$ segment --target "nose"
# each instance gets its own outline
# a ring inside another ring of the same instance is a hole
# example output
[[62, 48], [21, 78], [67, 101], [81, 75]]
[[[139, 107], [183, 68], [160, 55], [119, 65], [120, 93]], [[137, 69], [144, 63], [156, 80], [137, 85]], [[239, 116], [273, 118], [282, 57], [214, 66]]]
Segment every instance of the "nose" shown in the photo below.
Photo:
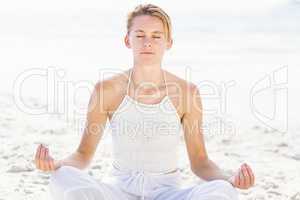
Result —
[[149, 39], [148, 41], [147, 38], [144, 42], [144, 47], [151, 47], [152, 45]]

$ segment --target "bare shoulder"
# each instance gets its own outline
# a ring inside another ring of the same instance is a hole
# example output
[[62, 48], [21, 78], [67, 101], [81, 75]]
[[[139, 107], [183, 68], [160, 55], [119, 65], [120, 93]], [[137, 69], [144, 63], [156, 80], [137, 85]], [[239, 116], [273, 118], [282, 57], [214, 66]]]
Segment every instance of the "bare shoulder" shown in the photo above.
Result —
[[200, 96], [198, 88], [198, 86], [194, 83], [190, 81], [184, 79], [170, 72], [166, 71], [165, 71], [167, 75], [167, 82], [168, 88], [171, 94], [171, 98], [175, 106], [180, 114], [180, 116], [182, 116], [189, 111], [190, 111], [192, 106], [195, 107], [195, 106], [199, 107], [199, 102]]
[[128, 80], [129, 70], [127, 70], [115, 74], [112, 76], [103, 80], [99, 81], [95, 84], [95, 90], [101, 98], [104, 106], [107, 111], [111, 109], [118, 100], [123, 94]]
[[195, 91], [197, 89], [197, 85], [178, 76], [170, 72], [165, 70], [165, 71], [167, 75], [168, 83], [169, 85], [178, 87], [181, 91], [185, 94]]
[[168, 83], [171, 89], [176, 89], [178, 94], [181, 96], [181, 99], [186, 101], [191, 97], [199, 94], [198, 86], [194, 83], [190, 81], [188, 81], [170, 72], [166, 71], [165, 71], [167, 75]]
[[105, 90], [107, 92], [115, 92], [116, 89], [119, 89], [119, 86], [126, 82], [127, 82], [128, 78], [129, 71], [127, 70], [125, 71], [124, 71], [117, 73], [112, 76], [105, 79], [97, 82], [96, 85], [97, 88], [101, 88]]

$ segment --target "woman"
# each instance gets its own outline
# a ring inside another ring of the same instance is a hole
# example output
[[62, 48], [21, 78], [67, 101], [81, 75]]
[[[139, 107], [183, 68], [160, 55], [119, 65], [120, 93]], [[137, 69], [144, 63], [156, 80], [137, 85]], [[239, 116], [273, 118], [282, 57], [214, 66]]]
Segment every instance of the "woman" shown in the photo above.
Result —
[[[236, 173], [230, 176], [223, 174], [222, 170], [212, 161], [207, 156], [201, 127], [202, 119], [202, 111], [200, 95], [197, 86], [178, 77], [162, 69], [161, 65], [163, 56], [166, 50], [170, 49], [172, 45], [171, 25], [169, 16], [160, 8], [151, 4], [137, 6], [128, 16], [125, 45], [133, 51], [133, 67], [123, 73], [116, 75], [111, 78], [97, 83], [89, 101], [86, 125], [79, 147], [73, 154], [66, 158], [58, 161], [51, 157], [47, 148], [42, 145], [38, 147], [36, 154], [36, 165], [38, 169], [45, 171], [51, 171], [50, 191], [53, 198], [57, 200], [63, 199], [74, 200], [84, 199], [93, 200], [145, 199], [162, 200], [193, 200], [238, 199], [236, 188], [246, 189], [254, 185], [254, 175], [249, 165], [243, 164]], [[95, 180], [81, 170], [87, 167], [91, 161], [102, 135], [107, 118], [110, 120], [112, 130], [113, 160], [113, 172], [100, 182]], [[178, 156], [176, 151], [179, 144], [181, 134], [184, 134], [185, 141], [192, 172], [208, 182], [181, 189], [177, 163]]]

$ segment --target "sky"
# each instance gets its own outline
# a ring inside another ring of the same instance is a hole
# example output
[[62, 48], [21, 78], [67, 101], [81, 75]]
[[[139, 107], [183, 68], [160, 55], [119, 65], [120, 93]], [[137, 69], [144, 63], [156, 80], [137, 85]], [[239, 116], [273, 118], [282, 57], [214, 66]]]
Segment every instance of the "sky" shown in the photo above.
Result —
[[95, 9], [103, 12], [112, 11], [125, 11], [131, 9], [137, 4], [149, 2], [157, 4], [167, 10], [167, 12], [198, 12], [209, 15], [221, 14], [244, 15], [262, 14], [267, 13], [279, 7], [299, 3], [299, 0], [246, 0], [229, 0], [225, 1], [217, 0], [200, 0], [194, 1], [190, 0], [184, 1], [174, 1], [169, 0], [161, 1], [155, 0], [151, 1], [121, 0], [101, 1], [91, 0], [87, 1], [71, 0], [54, 0], [50, 1], [30, 0], [25, 1], [17, 0], [13, 0], [9, 1], [1, 1], [0, 6], [0, 12], [5, 13], [27, 12], [73, 12], [86, 9]]
[[[245, 100], [237, 99], [235, 95], [231, 95], [231, 104], [240, 114], [240, 109], [248, 108], [248, 93], [253, 81], [258, 79], [284, 65], [288, 65], [291, 77], [289, 79], [289, 88], [298, 91], [298, 76], [300, 37], [300, 0], [229, 0], [225, 1], [209, 0], [162, 1], [154, 0], [150, 2], [159, 5], [170, 15], [174, 26], [175, 43], [166, 60], [167, 65], [172, 66], [172, 71], [181, 74], [181, 67], [188, 65], [197, 71], [195, 80], [206, 79], [220, 81], [225, 80], [235, 80], [237, 84], [234, 91], [237, 96], [244, 92]], [[50, 1], [32, 0], [23, 1], [19, 0], [12, 0], [8, 1], [0, 1], [0, 73], [6, 75], [0, 82], [0, 90], [11, 90], [13, 82], [19, 74], [25, 70], [36, 67], [43, 69], [50, 66], [62, 68], [67, 72], [64, 81], [92, 80], [98, 80], [97, 70], [105, 66], [129, 66], [131, 55], [124, 45], [122, 40], [124, 35], [126, 14], [140, 3], [147, 3], [151, 1], [120, 0], [102, 1], [54, 0]], [[24, 94], [35, 95], [34, 97], [44, 97], [44, 85], [34, 81], [27, 83]], [[290, 105], [298, 105], [300, 97], [297, 93], [291, 91], [290, 94], [298, 98], [290, 98], [294, 103]], [[295, 112], [295, 116], [299, 116], [295, 109], [290, 109]]]

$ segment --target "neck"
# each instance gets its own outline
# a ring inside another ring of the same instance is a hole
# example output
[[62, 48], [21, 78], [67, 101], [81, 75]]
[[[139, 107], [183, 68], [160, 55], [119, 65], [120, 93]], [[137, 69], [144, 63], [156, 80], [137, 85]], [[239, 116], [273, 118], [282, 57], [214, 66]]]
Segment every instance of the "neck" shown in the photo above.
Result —
[[139, 65], [135, 64], [132, 69], [132, 75], [131, 77], [135, 85], [139, 86], [140, 85], [146, 82], [158, 86], [162, 84], [164, 80], [163, 69], [162, 71], [161, 65]]

